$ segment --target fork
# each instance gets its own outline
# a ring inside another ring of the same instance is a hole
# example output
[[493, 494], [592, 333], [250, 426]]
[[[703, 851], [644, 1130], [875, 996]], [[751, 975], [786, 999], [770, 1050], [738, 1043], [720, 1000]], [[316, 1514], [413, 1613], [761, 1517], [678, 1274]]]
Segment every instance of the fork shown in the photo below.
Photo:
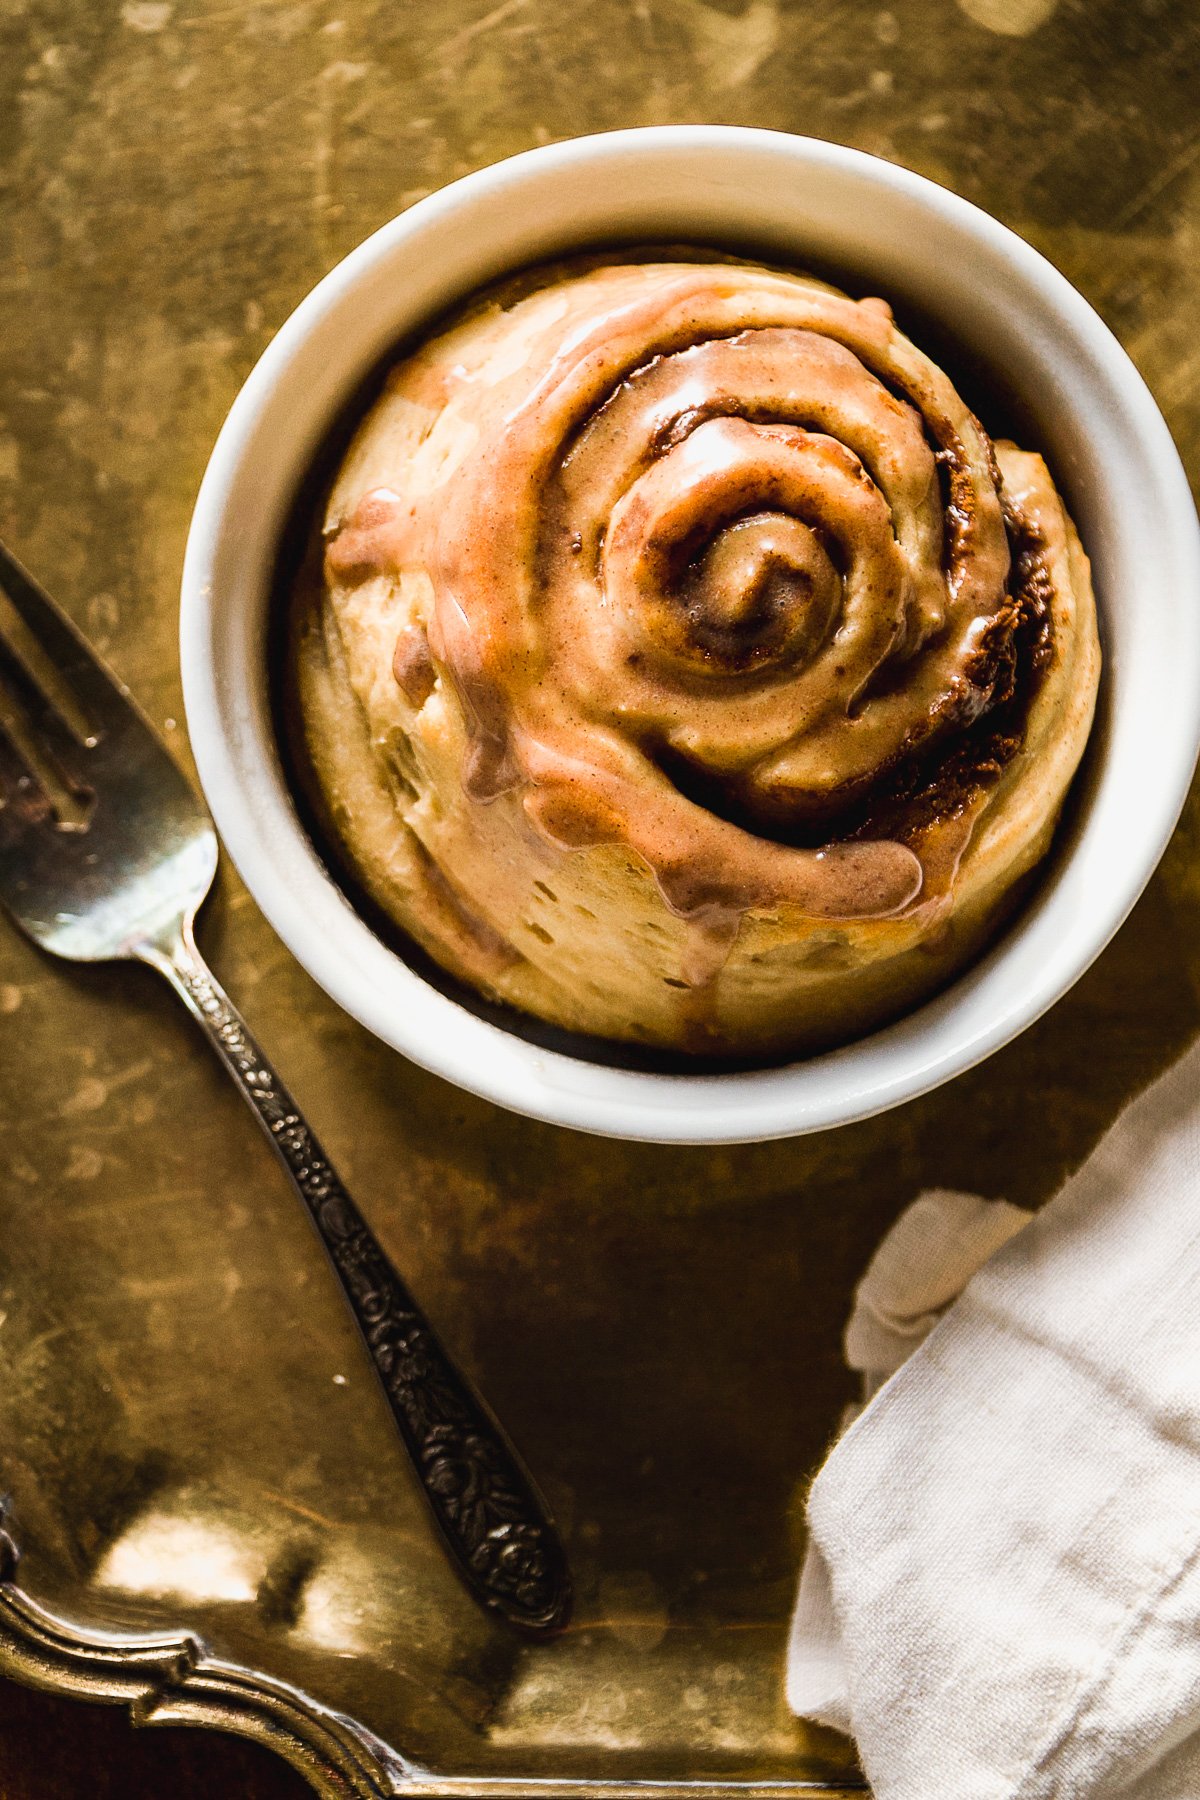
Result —
[[218, 842], [207, 810], [143, 714], [65, 614], [0, 543], [0, 586], [45, 664], [45, 672], [0, 629], [0, 691], [10, 702], [0, 713], [0, 902], [42, 950], [75, 961], [138, 960], [160, 972], [197, 1020], [273, 1144], [330, 1257], [448, 1552], [474, 1598], [523, 1632], [542, 1635], [564, 1626], [572, 1600], [565, 1557], [548, 1510], [512, 1445], [474, 1387], [453, 1363], [346, 1191], [295, 1103], [197, 950], [193, 922], [217, 872]]

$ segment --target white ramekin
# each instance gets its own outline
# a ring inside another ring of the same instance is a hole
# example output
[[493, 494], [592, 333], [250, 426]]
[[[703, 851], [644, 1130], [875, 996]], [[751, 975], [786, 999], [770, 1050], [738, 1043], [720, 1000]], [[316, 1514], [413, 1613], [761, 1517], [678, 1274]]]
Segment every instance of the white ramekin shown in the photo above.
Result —
[[[188, 722], [202, 782], [222, 836], [248, 888], [293, 954], [337, 1002], [389, 1045], [460, 1086], [539, 1119], [625, 1138], [696, 1143], [734, 1142], [802, 1133], [855, 1120], [914, 1097], [981, 1061], [1041, 1015], [1085, 970], [1125, 918], [1168, 841], [1192, 775], [1200, 732], [1200, 534], [1186, 479], [1164, 420], [1130, 360], [1088, 304], [1045, 259], [983, 212], [919, 176], [849, 149], [772, 132], [720, 127], [666, 127], [594, 136], [534, 150], [452, 184], [383, 227], [332, 271], [291, 315], [250, 376], [220, 432], [194, 511], [182, 584], [182, 662]], [[390, 345], [496, 274], [578, 245], [622, 240], [693, 241], [755, 249], [799, 266], [823, 265], [941, 321], [964, 350], [1004, 377], [1035, 427], [1032, 446], [1046, 451], [1093, 560], [1106, 658], [1101, 710], [1071, 827], [1034, 900], [995, 948], [941, 996], [891, 1027], [836, 1052], [759, 1072], [669, 1075], [631, 1071], [540, 1048], [447, 998], [376, 937], [325, 872], [297, 816], [282, 770], [267, 692], [268, 607], [283, 523], [333, 416]]]

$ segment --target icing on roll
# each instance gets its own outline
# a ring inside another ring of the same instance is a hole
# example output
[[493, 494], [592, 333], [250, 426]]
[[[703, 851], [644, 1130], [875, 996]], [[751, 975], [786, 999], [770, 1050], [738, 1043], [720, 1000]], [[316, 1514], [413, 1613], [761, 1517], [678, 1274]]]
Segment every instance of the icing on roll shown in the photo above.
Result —
[[857, 300], [803, 277], [725, 259], [557, 264], [485, 297], [397, 364], [337, 474], [322, 523], [323, 561], [298, 592], [291, 649], [304, 761], [326, 830], [369, 895], [447, 969], [488, 995], [576, 1031], [703, 1054], [775, 1055], [844, 1040], [915, 1003], [982, 947], [1046, 848], [1091, 723], [1100, 661], [1087, 560], [1041, 458], [991, 440], [944, 373], [900, 332], [882, 299]]

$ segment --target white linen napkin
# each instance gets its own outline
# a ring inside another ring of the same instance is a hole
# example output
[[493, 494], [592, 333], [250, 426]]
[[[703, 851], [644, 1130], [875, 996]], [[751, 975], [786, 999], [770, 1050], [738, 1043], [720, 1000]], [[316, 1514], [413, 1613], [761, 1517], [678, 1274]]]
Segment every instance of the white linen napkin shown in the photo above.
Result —
[[[879, 1245], [857, 1289], [843, 1342], [846, 1365], [860, 1376], [862, 1402], [846, 1407], [839, 1425], [842, 1432], [863, 1412], [865, 1405], [920, 1344], [984, 1262], [1032, 1218], [1031, 1212], [953, 1190], [926, 1190], [896, 1221]], [[790, 1634], [787, 1679], [788, 1700], [793, 1710], [845, 1732], [851, 1731], [848, 1703], [848, 1670], [834, 1612], [827, 1565], [813, 1537], [808, 1538]]]
[[[1040, 1215], [945, 1193], [924, 1196], [880, 1246], [848, 1331], [847, 1356], [871, 1384], [911, 1351], [838, 1442], [812, 1488], [808, 1516], [814, 1552], [804, 1570], [789, 1653], [788, 1699], [796, 1711], [851, 1730], [878, 1800], [1200, 1800], [1200, 1045], [1130, 1106], [1084, 1166]], [[936, 1316], [963, 1278], [967, 1289], [939, 1322]]]

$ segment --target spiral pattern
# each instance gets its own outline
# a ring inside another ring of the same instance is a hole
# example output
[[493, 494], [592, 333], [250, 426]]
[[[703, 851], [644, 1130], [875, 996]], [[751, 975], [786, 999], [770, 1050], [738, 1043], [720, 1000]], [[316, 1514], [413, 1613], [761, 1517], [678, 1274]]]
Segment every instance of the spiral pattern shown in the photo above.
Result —
[[[422, 849], [426, 910], [453, 908], [458, 941], [474, 894], [530, 879], [539, 855], [617, 845], [653, 875], [660, 897], [704, 952], [670, 987], [710, 983], [746, 916], [853, 922], [919, 921], [926, 932], [954, 906], [958, 867], [1008, 760], [1021, 748], [1028, 710], [1074, 603], [1064, 532], [1077, 543], [1036, 458], [1058, 562], [1002, 483], [991, 441], [944, 373], [900, 332], [882, 299], [853, 300], [818, 281], [741, 262], [632, 260], [537, 271], [404, 358], [345, 465], [330, 503], [325, 570], [350, 679], [379, 744], [401, 745], [400, 805]], [[1030, 812], [1015, 862], [1038, 854], [1083, 741], [1078, 719], [1042, 812]], [[527, 927], [500, 896], [471, 940], [495, 950]], [[1082, 668], [1089, 720], [1095, 681], [1094, 624]], [[462, 750], [450, 749], [443, 697], [452, 694]], [[548, 979], [561, 979], [551, 948], [536, 951]], [[450, 830], [465, 797], [475, 825]], [[1044, 723], [1066, 705], [1067, 675]]]
[[[520, 366], [491, 389], [474, 448], [456, 465], [429, 544], [392, 544], [393, 561], [423, 554], [434, 576], [433, 656], [452, 673], [475, 736], [467, 785], [480, 798], [523, 784], [530, 819], [562, 844], [624, 839], [654, 868], [668, 901], [683, 912], [794, 901], [816, 916], [875, 916], [903, 908], [946, 882], [927, 843], [837, 842], [839, 823], [890, 774], [971, 723], [992, 701], [996, 627], [1010, 626], [1009, 549], [990, 444], [944, 375], [897, 332], [882, 301], [855, 302], [808, 280], [732, 265], [644, 265], [603, 269], [528, 302]], [[962, 806], [952, 832], [959, 850], [965, 838]]]

